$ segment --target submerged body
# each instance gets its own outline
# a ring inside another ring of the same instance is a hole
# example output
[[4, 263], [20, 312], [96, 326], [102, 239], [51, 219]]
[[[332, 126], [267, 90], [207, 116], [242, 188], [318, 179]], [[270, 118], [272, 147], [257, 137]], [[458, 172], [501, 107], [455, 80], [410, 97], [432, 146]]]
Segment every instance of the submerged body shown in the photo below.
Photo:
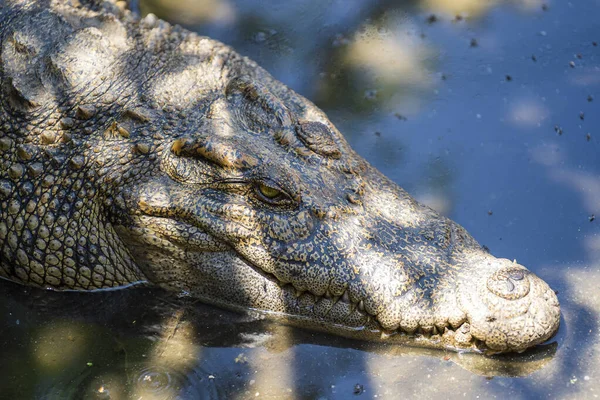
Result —
[[483, 349], [493, 352], [520, 351], [548, 339], [558, 328], [560, 313], [557, 297], [547, 284], [521, 265], [489, 255], [462, 227], [422, 205], [355, 153], [322, 111], [227, 46], [150, 17], [140, 20], [108, 1], [92, 0], [73, 6], [56, 1], [0, 1], [0, 79], [0, 276], [20, 283], [61, 290], [95, 290], [145, 283], [183, 292], [207, 302], [232, 308], [250, 308], [293, 320], [299, 324], [349, 336], [417, 337], [421, 346]]

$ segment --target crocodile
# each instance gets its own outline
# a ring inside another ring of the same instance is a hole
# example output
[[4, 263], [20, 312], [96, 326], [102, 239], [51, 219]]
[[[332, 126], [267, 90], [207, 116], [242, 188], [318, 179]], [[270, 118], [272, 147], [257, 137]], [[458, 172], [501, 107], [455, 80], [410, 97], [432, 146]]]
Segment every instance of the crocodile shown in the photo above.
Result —
[[556, 294], [543, 280], [517, 262], [494, 257], [461, 226], [420, 203], [358, 155], [320, 109], [226, 45], [148, 15], [141, 18], [118, 2], [107, 0], [0, 0], [0, 277], [26, 285], [64, 291], [96, 291], [140, 285], [157, 286], [211, 304], [236, 310], [250, 310], [306, 327], [351, 337], [405, 340], [419, 346], [489, 352], [521, 352], [552, 337], [559, 327], [560, 307]]

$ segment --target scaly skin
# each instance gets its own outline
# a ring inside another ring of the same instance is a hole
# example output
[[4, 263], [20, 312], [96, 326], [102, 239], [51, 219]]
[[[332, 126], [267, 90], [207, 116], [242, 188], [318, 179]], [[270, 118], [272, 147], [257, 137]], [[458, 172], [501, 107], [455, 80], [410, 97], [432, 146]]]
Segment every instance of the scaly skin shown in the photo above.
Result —
[[1, 66], [0, 121], [0, 276], [20, 283], [59, 290], [95, 290], [145, 283], [185, 293], [207, 302], [232, 308], [250, 308], [339, 334], [366, 337], [375, 332], [398, 338], [414, 337], [420, 346], [483, 349], [493, 352], [520, 351], [548, 339], [558, 328], [560, 311], [557, 298], [548, 285], [521, 265], [491, 256], [459, 225], [423, 206], [361, 158], [350, 147], [322, 111], [227, 46], [150, 17], [140, 20], [109, 2], [87, 0], [74, 8], [61, 1], [3, 1], [0, 13]]

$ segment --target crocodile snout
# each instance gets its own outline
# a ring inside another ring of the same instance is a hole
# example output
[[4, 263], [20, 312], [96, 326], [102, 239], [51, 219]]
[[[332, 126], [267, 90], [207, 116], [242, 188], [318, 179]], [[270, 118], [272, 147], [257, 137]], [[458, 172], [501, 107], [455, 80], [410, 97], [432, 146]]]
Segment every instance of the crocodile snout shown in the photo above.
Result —
[[[558, 329], [560, 318], [560, 307], [555, 293], [544, 281], [521, 265], [505, 259], [491, 259], [484, 264], [493, 271], [486, 279], [484, 274], [480, 275], [481, 282], [478, 289], [468, 292], [462, 291], [459, 302], [462, 309], [466, 312], [470, 326], [470, 334], [485, 345], [491, 352], [508, 351], [522, 351], [529, 347], [542, 342], [553, 336]], [[477, 279], [470, 281], [475, 283]]]

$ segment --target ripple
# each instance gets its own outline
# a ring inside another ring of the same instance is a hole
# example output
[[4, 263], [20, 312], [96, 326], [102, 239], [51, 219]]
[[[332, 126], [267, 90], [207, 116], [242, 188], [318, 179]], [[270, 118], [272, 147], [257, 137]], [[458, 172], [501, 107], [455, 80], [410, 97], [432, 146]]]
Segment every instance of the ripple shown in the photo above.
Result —
[[136, 392], [142, 395], [156, 395], [175, 392], [178, 392], [187, 379], [187, 375], [176, 373], [160, 367], [147, 367], [140, 372], [136, 381]]
[[215, 382], [207, 378], [208, 374], [197, 368], [183, 370], [160, 365], [137, 364], [133, 365], [110, 366], [103, 368], [89, 367], [80, 371], [80, 373], [67, 382], [63, 381], [55, 381], [51, 387], [43, 389], [37, 398], [52, 400], [57, 399], [88, 399], [92, 400], [137, 399], [142, 398], [146, 400], [211, 399], [219, 398]]

